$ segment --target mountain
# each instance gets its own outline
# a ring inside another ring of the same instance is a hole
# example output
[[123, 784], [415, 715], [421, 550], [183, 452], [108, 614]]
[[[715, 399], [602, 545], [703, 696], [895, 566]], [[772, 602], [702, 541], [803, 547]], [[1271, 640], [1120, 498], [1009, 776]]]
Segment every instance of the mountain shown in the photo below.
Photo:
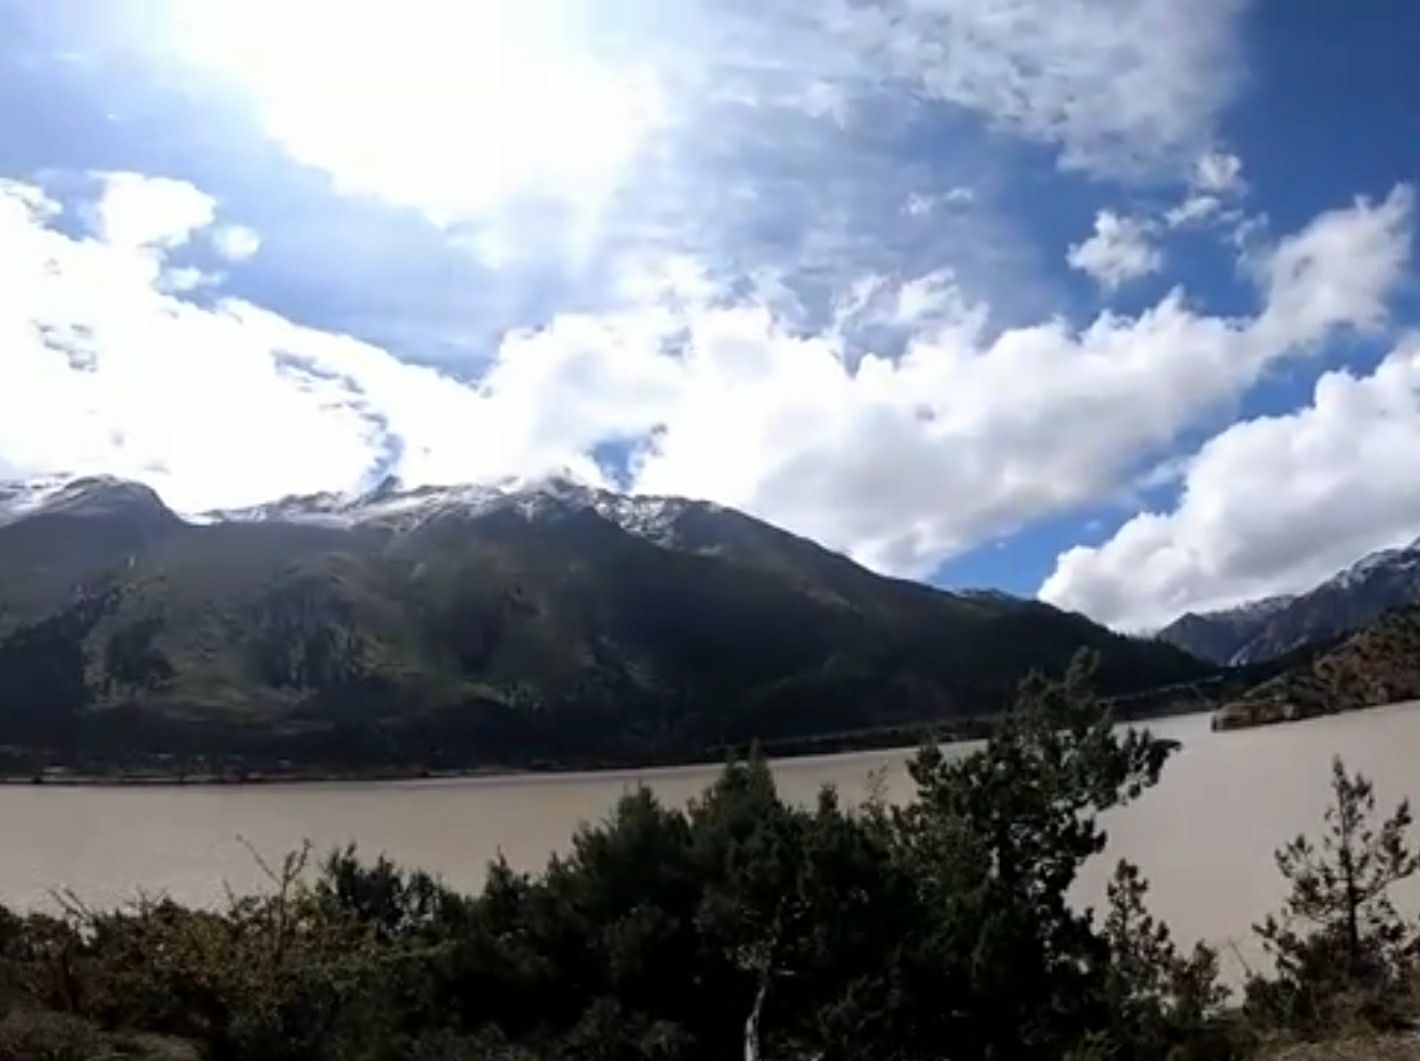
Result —
[[1059, 670], [1081, 646], [1098, 650], [1106, 691], [1140, 689], [1197, 677], [1204, 665], [1169, 645], [1125, 638], [1044, 604], [993, 595], [958, 595], [873, 574], [842, 556], [731, 509], [678, 498], [630, 497], [552, 479], [538, 484], [405, 489], [392, 480], [361, 496], [324, 494], [181, 519], [144, 486], [108, 479], [58, 479], [0, 487], [0, 743], [17, 762], [192, 764], [419, 764], [432, 766], [633, 761], [697, 756], [719, 745], [980, 715], [998, 709], [1029, 669]]
[[1328, 642], [1357, 629], [1390, 610], [1420, 602], [1420, 540], [1406, 547], [1377, 551], [1308, 592], [1294, 597], [1275, 597], [1226, 611], [1185, 615], [1160, 631], [1158, 638], [1212, 663], [1237, 665], [1258, 663], [1277, 658], [1304, 646]]
[[1287, 608], [1296, 598], [1280, 596], [1260, 600], [1229, 609], [1199, 614], [1189, 612], [1158, 632], [1158, 638], [1200, 658], [1222, 665], [1244, 662], [1239, 657], [1270, 617]]
[[1221, 708], [1214, 716], [1214, 728], [1230, 729], [1299, 719], [1420, 698], [1420, 608], [1410, 607], [1383, 615], [1310, 661], [1294, 666]]

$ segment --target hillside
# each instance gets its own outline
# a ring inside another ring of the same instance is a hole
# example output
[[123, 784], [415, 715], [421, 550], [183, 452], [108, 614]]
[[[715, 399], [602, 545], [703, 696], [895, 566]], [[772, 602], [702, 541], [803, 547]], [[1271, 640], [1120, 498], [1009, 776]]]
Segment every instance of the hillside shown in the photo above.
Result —
[[1269, 598], [1224, 611], [1184, 615], [1160, 631], [1157, 637], [1198, 657], [1220, 665], [1247, 665], [1273, 660], [1305, 646], [1323, 643], [1358, 629], [1392, 609], [1420, 603], [1420, 540], [1408, 546], [1373, 553], [1304, 594]]
[[1220, 709], [1214, 716], [1214, 729], [1232, 729], [1312, 717], [1420, 698], [1420, 608], [1409, 608], [1385, 615], [1316, 658], [1272, 678]]
[[869, 573], [846, 558], [737, 512], [681, 499], [624, 497], [555, 480], [526, 488], [401, 489], [391, 482], [357, 499], [323, 495], [184, 521], [144, 487], [111, 480], [53, 480], [10, 487], [0, 494], [0, 738], [14, 763], [151, 763], [157, 755], [182, 764], [404, 764], [443, 767], [544, 762], [587, 763], [687, 757], [724, 744], [931, 719], [950, 720], [995, 711], [1029, 669], [1058, 671], [1081, 646], [1099, 651], [1105, 690], [1127, 691], [1194, 677], [1202, 665], [1170, 646], [1128, 639], [1046, 605], [993, 595], [957, 595]]

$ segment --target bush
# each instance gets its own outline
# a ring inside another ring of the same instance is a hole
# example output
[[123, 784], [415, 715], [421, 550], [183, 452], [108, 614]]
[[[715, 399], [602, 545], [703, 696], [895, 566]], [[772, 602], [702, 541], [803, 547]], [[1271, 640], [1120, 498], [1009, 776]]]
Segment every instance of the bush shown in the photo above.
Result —
[[1114, 1059], [1230, 1056], [1211, 952], [1182, 957], [1144, 907], [1145, 884], [1132, 866], [1120, 868], [1103, 922], [1072, 906], [1067, 896], [1081, 866], [1105, 846], [1098, 815], [1138, 796], [1158, 778], [1169, 748], [1143, 733], [1117, 731], [1090, 689], [1088, 667], [1076, 666], [1061, 683], [1032, 682], [984, 749], [957, 758], [927, 747], [911, 766], [919, 793], [907, 806], [845, 810], [830, 790], [810, 809], [784, 802], [763, 760], [734, 763], [686, 811], [662, 806], [647, 790], [626, 795], [607, 822], [580, 830], [569, 853], [532, 878], [495, 863], [479, 896], [457, 896], [426, 875], [336, 851], [308, 882], [303, 851], [268, 869], [271, 889], [216, 911], [193, 911], [162, 900], [101, 913], [74, 904], [62, 919], [0, 917], [0, 966], [13, 997], [53, 1012], [50, 1038], [89, 1050], [101, 1037], [131, 1028], [195, 1042], [216, 1061], [253, 1059], [694, 1061], [727, 1058], [909, 1061], [934, 1057], [1052, 1059], [1081, 1053]]

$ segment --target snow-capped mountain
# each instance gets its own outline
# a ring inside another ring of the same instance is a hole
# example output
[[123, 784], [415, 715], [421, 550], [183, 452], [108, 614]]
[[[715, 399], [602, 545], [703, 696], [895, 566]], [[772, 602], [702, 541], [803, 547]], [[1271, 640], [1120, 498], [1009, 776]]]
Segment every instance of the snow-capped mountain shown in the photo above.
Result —
[[307, 523], [328, 526], [379, 526], [402, 532], [441, 518], [458, 517], [473, 519], [510, 509], [530, 520], [578, 510], [590, 510], [623, 529], [658, 544], [672, 545], [674, 522], [688, 510], [721, 511], [720, 506], [684, 498], [619, 494], [556, 477], [530, 481], [510, 480], [497, 484], [466, 484], [407, 488], [391, 476], [370, 491], [350, 494], [326, 493], [290, 497], [255, 506], [202, 513], [203, 522], [270, 522]]
[[1366, 556], [1308, 592], [1296, 596], [1269, 598], [1224, 611], [1184, 615], [1158, 633], [1160, 638], [1212, 662], [1240, 664], [1262, 662], [1312, 644], [1330, 641], [1360, 628], [1387, 611], [1420, 602], [1420, 540], [1405, 546], [1381, 550]]
[[14, 481], [0, 481], [0, 525], [14, 521], [30, 513], [39, 511], [52, 499], [56, 499], [76, 482], [76, 477], [57, 475]]
[[174, 518], [153, 490], [142, 484], [107, 476], [77, 476], [51, 475], [19, 481], [0, 482], [0, 526], [38, 515], [65, 515], [79, 517], [105, 517], [129, 515], [161, 520]]
[[1355, 590], [1364, 591], [1379, 579], [1392, 579], [1398, 577], [1420, 579], [1420, 539], [1405, 547], [1386, 549], [1371, 553], [1318, 587], [1318, 591], [1329, 589], [1335, 592]]
[[83, 755], [230, 754], [246, 762], [606, 762], [703, 754], [719, 744], [979, 714], [1000, 705], [1029, 671], [1060, 672], [1080, 647], [1097, 650], [1106, 692], [1167, 685], [1199, 675], [1203, 665], [1169, 646], [1126, 638], [1044, 604], [988, 595], [969, 597], [874, 574], [839, 554], [732, 509], [685, 499], [618, 495], [565, 481], [406, 489], [392, 480], [357, 496], [323, 494], [179, 519], [146, 486], [90, 477], [7, 484], [0, 499], [0, 742], [22, 748], [72, 738]]
[[[257, 505], [184, 514], [188, 522], [206, 525], [225, 523], [282, 523], [316, 525], [334, 528], [368, 526], [404, 532], [439, 519], [454, 517], [475, 519], [501, 511], [513, 511], [530, 520], [589, 509], [622, 529], [659, 544], [672, 545], [674, 522], [688, 511], [725, 512], [715, 504], [674, 497], [626, 495], [581, 484], [561, 477], [482, 484], [407, 487], [390, 476], [373, 489], [361, 492], [329, 492], [291, 496]], [[145, 485], [106, 476], [51, 475], [16, 481], [0, 481], [0, 525], [42, 514], [109, 516], [127, 509], [166, 510], [157, 494]]]

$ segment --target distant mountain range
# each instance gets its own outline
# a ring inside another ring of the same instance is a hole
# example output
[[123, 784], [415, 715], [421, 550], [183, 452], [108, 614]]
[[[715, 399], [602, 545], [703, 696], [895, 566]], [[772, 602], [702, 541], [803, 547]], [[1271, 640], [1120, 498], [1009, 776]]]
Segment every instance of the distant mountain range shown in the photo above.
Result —
[[1058, 671], [1083, 646], [1099, 652], [1103, 689], [1119, 693], [1191, 679], [1209, 669], [1173, 645], [1119, 636], [1075, 614], [997, 594], [956, 594], [873, 574], [839, 555], [733, 510], [678, 498], [628, 497], [555, 480], [523, 485], [405, 489], [392, 480], [361, 496], [318, 495], [181, 519], [145, 486], [116, 480], [57, 478], [0, 484], [0, 766], [61, 761], [81, 768], [120, 763], [206, 769], [214, 764], [467, 767], [482, 764], [595, 763], [687, 758], [727, 743], [788, 738], [931, 719], [952, 720], [997, 711], [1028, 670]]
[[1212, 663], [1237, 666], [1274, 660], [1310, 645], [1325, 644], [1360, 629], [1390, 610], [1420, 603], [1420, 540], [1406, 547], [1384, 550], [1368, 556], [1305, 594], [1267, 599], [1233, 609], [1201, 614], [1188, 613], [1160, 631], [1158, 638]]

